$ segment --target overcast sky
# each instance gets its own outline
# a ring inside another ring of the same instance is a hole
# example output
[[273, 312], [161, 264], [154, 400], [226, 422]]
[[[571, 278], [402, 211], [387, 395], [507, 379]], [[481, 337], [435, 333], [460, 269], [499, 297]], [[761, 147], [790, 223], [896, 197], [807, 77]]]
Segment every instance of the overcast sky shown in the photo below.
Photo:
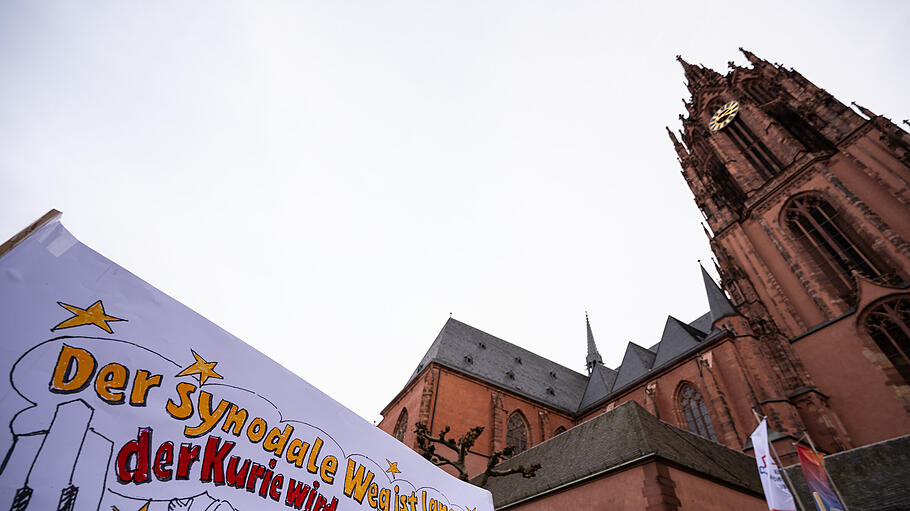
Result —
[[896, 121], [910, 117], [908, 90], [910, 2], [714, 2], [276, 2], [3, 1], [0, 5], [0, 242], [54, 207], [64, 212], [63, 222], [80, 240], [277, 360], [369, 420], [379, 420], [379, 411], [398, 393], [451, 312], [456, 318], [583, 373], [585, 350], [584, 311], [588, 309], [601, 354], [609, 367], [619, 365], [627, 340], [649, 346], [657, 341], [668, 313], [688, 322], [708, 309], [696, 260], [712, 256], [664, 126], [678, 127], [687, 91], [676, 54], [724, 72], [730, 59], [745, 66], [739, 46], [798, 70], [846, 103], [857, 102]]

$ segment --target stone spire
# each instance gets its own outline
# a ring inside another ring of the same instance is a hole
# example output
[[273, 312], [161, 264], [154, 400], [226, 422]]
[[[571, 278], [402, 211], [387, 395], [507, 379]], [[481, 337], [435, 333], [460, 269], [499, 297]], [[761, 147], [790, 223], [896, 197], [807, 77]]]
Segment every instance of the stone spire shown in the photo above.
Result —
[[739, 50], [753, 65], [756, 69], [757, 68], [768, 62], [758, 57], [750, 51], [744, 49], [744, 48], [740, 47]]
[[712, 329], [717, 321], [725, 317], [739, 314], [733, 305], [710, 275], [706, 271], [702, 265], [700, 264], [711, 315]]
[[701, 87], [715, 84], [723, 79], [722, 75], [713, 70], [700, 65], [694, 65], [687, 62], [678, 54], [676, 58], [682, 66], [687, 80], [687, 86], [692, 94], [695, 95], [695, 91]]
[[592, 373], [596, 364], [603, 364], [602, 358], [597, 349], [591, 327], [587, 312], [586, 313], [587, 341], [587, 348], [586, 367], [590, 375]]

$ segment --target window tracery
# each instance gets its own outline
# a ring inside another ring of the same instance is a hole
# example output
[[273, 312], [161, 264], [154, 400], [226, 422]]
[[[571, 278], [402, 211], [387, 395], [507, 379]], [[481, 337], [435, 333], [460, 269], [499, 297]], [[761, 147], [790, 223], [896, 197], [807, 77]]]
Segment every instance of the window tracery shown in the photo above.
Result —
[[873, 255], [871, 250], [861, 245], [858, 237], [838, 211], [825, 200], [814, 194], [804, 194], [791, 199], [784, 209], [785, 222], [792, 233], [828, 277], [835, 290], [836, 294], [846, 301], [850, 301], [854, 294], [854, 283], [852, 274], [854, 270], [867, 278], [882, 282], [893, 283], [893, 276], [881, 261]]
[[520, 412], [515, 412], [510, 415], [507, 423], [506, 446], [513, 449], [512, 455], [525, 451], [528, 447], [528, 426], [526, 421]]
[[865, 320], [865, 328], [869, 334], [907, 384], [910, 384], [910, 298], [904, 296], [899, 298], [882, 303], [870, 311]]
[[695, 387], [688, 383], [684, 383], [680, 388], [678, 395], [679, 408], [686, 422], [687, 427], [691, 432], [717, 442], [717, 437], [710, 418], [706, 404], [701, 395]]
[[393, 432], [393, 436], [400, 441], [404, 443], [405, 436], [407, 432], [408, 420], [408, 413], [406, 408], [403, 408], [400, 413]]

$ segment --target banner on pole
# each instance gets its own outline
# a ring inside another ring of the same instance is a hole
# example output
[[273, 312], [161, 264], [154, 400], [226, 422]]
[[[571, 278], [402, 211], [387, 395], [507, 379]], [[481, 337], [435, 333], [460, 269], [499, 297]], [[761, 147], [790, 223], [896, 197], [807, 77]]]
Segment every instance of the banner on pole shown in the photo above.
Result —
[[766, 419], [762, 419], [755, 431], [751, 435], [751, 439], [761, 481], [768, 506], [771, 511], [796, 511], [794, 500], [790, 492], [782, 478], [778, 467], [769, 450]]
[[491, 493], [452, 477], [272, 360], [76, 240], [55, 217], [0, 258], [0, 510], [223, 511], [284, 510], [493, 511]]
[[818, 511], [841, 511], [845, 508], [830, 487], [828, 483], [822, 455], [818, 454], [813, 450], [800, 445], [796, 446], [801, 469], [813, 499]]

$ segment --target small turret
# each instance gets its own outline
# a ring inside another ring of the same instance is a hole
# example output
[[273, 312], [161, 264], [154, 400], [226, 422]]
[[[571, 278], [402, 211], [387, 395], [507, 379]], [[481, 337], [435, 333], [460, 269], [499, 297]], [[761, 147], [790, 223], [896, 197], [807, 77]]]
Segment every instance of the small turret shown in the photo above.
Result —
[[589, 374], [592, 373], [596, 364], [603, 364], [602, 358], [597, 349], [591, 327], [587, 312], [586, 313], [587, 341], [587, 348], [586, 367]]

